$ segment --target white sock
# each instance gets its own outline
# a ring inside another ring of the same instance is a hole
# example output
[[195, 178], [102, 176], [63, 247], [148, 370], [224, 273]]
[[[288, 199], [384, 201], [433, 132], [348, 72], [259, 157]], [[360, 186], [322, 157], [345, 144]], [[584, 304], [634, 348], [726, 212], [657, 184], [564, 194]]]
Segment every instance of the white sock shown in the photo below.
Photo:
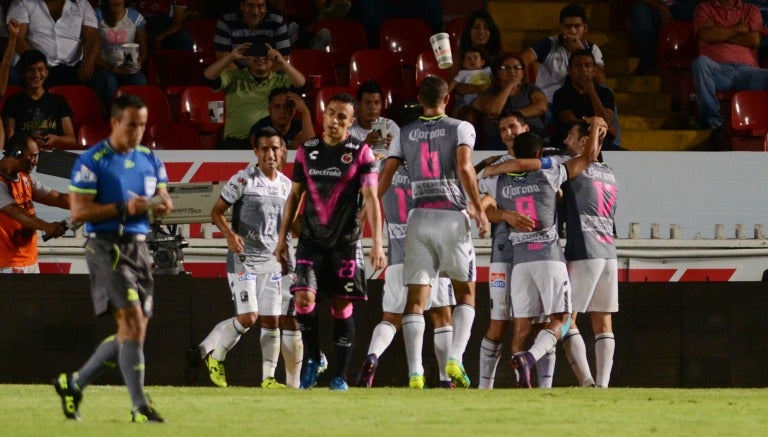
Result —
[[[234, 318], [229, 319], [227, 323], [223, 325], [223, 329], [220, 333], [220, 339], [218, 344], [212, 352], [212, 358], [213, 358], [219, 361], [224, 361], [229, 350], [231, 350], [238, 342], [242, 334], [248, 331], [248, 328], [243, 327], [235, 316]], [[219, 327], [220, 323], [215, 329]]]
[[199, 348], [201, 352], [203, 358], [213, 351], [219, 344], [221, 340], [222, 333], [226, 331], [228, 325], [231, 325], [231, 319], [227, 319], [220, 322], [215, 326], [204, 340], [199, 344]]
[[556, 349], [554, 347], [548, 351], [536, 362], [537, 375], [538, 379], [538, 388], [552, 388], [552, 384], [556, 361]]
[[409, 375], [423, 375], [424, 371], [422, 361], [423, 340], [425, 329], [425, 322], [423, 314], [405, 314], [403, 317], [403, 335], [408, 363]]
[[435, 329], [433, 334], [434, 338], [434, 348], [438, 366], [440, 378], [440, 381], [449, 381], [451, 380], [445, 371], [445, 367], [447, 363], [450, 349], [453, 337], [453, 327], [449, 325]]
[[455, 307], [452, 314], [452, 324], [454, 331], [453, 339], [449, 354], [449, 358], [454, 359], [460, 363], [462, 363], [463, 356], [468, 342], [471, 335], [471, 330], [475, 315], [475, 307], [466, 304], [462, 304]]
[[502, 343], [493, 341], [484, 336], [481, 342], [479, 373], [479, 389], [492, 389], [494, 385], [495, 374], [501, 355], [502, 347]]
[[596, 373], [596, 385], [599, 387], [608, 387], [613, 363], [613, 359], [615, 347], [615, 339], [613, 333], [603, 333], [595, 336]]
[[582, 335], [578, 329], [570, 329], [562, 339], [563, 346], [570, 366], [575, 374], [577, 379], [582, 386], [590, 386], [595, 384], [588, 364], [586, 348]]
[[533, 345], [527, 352], [531, 353], [536, 361], [540, 359], [550, 350], [554, 348], [557, 342], [557, 337], [550, 329], [542, 329], [537, 336]]
[[299, 388], [300, 382], [300, 377], [303, 358], [303, 344], [300, 330], [282, 330], [281, 351], [285, 365], [286, 377], [286, 386], [294, 388]]
[[397, 332], [397, 330], [394, 325], [387, 321], [381, 321], [376, 326], [373, 332], [368, 351], [368, 354], [375, 354], [377, 358], [380, 357], [390, 344]]
[[269, 378], [274, 378], [275, 372], [279, 358], [280, 348], [280, 332], [279, 328], [272, 329], [261, 327], [260, 341], [262, 356], [262, 380]]

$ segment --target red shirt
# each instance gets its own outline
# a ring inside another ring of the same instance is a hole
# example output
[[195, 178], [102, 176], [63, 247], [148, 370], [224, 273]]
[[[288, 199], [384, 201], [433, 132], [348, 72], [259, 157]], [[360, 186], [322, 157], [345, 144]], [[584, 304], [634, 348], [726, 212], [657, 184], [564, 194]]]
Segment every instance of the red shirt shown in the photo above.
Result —
[[[727, 9], [716, 0], [709, 0], [698, 5], [695, 12], [694, 27], [696, 33], [703, 27], [705, 23], [710, 21], [717, 27], [730, 27], [738, 24], [743, 21], [748, 24], [749, 32], [762, 31], [763, 25], [762, 17], [758, 8], [750, 4], [746, 4], [741, 0], [737, 0], [733, 8]], [[719, 63], [736, 63], [758, 67], [757, 51], [741, 45], [726, 43], [719, 43], [713, 44], [705, 42], [699, 39], [699, 54], [706, 56]]]
[[[25, 228], [17, 221], [7, 214], [0, 212], [0, 267], [20, 267], [33, 265], [37, 263], [38, 256], [37, 245], [37, 233], [36, 229]], [[19, 173], [17, 181], [9, 180], [0, 174], [0, 184], [6, 184], [10, 195], [14, 199], [17, 206], [31, 215], [35, 214], [33, 201], [34, 191], [33, 184], [29, 175], [25, 173]]]

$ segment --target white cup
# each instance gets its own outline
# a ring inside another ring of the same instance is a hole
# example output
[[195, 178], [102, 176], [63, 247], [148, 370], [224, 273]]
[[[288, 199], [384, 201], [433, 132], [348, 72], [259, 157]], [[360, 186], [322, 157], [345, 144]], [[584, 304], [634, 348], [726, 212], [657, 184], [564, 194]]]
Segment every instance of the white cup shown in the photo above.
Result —
[[211, 123], [224, 123], [224, 101], [209, 101], [208, 103], [209, 115]]
[[430, 37], [430, 42], [437, 62], [440, 69], [446, 69], [451, 67], [453, 63], [450, 42], [450, 38], [448, 33], [443, 32], [435, 34]]
[[134, 70], [138, 70], [139, 44], [135, 43], [126, 43], [122, 45], [123, 48], [124, 60], [123, 64]]

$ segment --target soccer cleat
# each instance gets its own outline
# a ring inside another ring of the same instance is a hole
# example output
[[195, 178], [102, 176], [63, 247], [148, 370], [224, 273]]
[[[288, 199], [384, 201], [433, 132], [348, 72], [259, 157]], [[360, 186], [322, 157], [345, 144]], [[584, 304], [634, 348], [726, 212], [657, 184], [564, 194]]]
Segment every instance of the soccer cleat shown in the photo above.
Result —
[[376, 369], [378, 365], [378, 357], [374, 354], [369, 354], [366, 358], [363, 364], [359, 375], [357, 379], [357, 386], [370, 388], [372, 385]]
[[214, 359], [210, 354], [205, 361], [207, 367], [209, 371], [209, 375], [211, 380], [216, 386], [221, 387], [227, 387], [225, 368], [225, 362]]
[[440, 381], [439, 387], [441, 388], [450, 389], [454, 389], [455, 387], [454, 383], [451, 381]]
[[165, 423], [165, 419], [160, 416], [156, 410], [152, 407], [146, 405], [142, 405], [137, 408], [134, 408], [131, 413], [131, 422], [138, 423], [152, 422], [157, 423]]
[[197, 370], [201, 360], [199, 349], [196, 346], [195, 348], [191, 348], [186, 351], [185, 382], [186, 380], [187, 385], [196, 385], [197, 381]]
[[261, 384], [262, 389], [263, 388], [274, 389], [284, 388], [287, 386], [286, 385], [279, 382], [273, 377], [269, 377], [269, 378], [263, 380]]
[[317, 383], [317, 379], [319, 374], [319, 363], [315, 360], [310, 357], [302, 368], [303, 372], [300, 379], [300, 389], [310, 389], [314, 387]]
[[330, 384], [329, 389], [333, 391], [348, 391], [349, 387], [346, 381], [342, 378], [343, 377], [338, 376], [334, 377]]
[[79, 405], [82, 399], [82, 393], [78, 390], [71, 388], [73, 386], [71, 374], [62, 373], [52, 381], [57, 394], [59, 395], [61, 399], [62, 411], [67, 419], [77, 420], [81, 419], [79, 412]]
[[327, 370], [328, 364], [327, 358], [323, 352], [321, 350], [320, 355], [320, 359], [319, 363], [318, 374], [322, 374], [323, 373]]
[[531, 377], [531, 371], [535, 364], [535, 360], [532, 354], [527, 351], [521, 352], [514, 355], [512, 359], [512, 367], [516, 370], [518, 377], [518, 387], [527, 388], [532, 388]]
[[449, 359], [446, 365], [445, 371], [455, 385], [456, 386], [464, 388], [469, 388], [470, 384], [470, 380], [462, 364], [454, 359]]
[[411, 375], [409, 382], [409, 386], [410, 388], [419, 389], [423, 389], [425, 385], [425, 379], [423, 375]]

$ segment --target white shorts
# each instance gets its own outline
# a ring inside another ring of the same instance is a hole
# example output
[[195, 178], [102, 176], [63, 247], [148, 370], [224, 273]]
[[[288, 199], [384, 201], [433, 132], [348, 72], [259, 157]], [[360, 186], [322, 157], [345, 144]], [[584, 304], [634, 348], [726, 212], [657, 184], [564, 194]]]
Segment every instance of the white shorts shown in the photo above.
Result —
[[35, 263], [35, 264], [27, 266], [13, 267], [0, 267], [0, 274], [39, 274], [40, 272], [39, 268], [39, 264]]
[[618, 265], [616, 259], [596, 258], [598, 259], [587, 259], [568, 262], [568, 270], [571, 281], [573, 293], [573, 310], [580, 313], [589, 312], [601, 312], [612, 313], [618, 311]]
[[511, 302], [511, 294], [510, 283], [513, 264], [500, 262], [495, 262], [490, 264], [489, 275], [490, 307], [490, 319], [494, 320], [509, 321], [514, 317]]
[[513, 269], [510, 283], [513, 309], [515, 318], [528, 318], [561, 313], [572, 313], [571, 290], [566, 264], [560, 261], [535, 261], [524, 263], [516, 264]]
[[280, 272], [273, 273], [242, 273], [238, 274], [230, 273], [227, 274], [237, 315], [257, 312], [261, 315], [266, 316], [280, 316], [282, 298], [281, 286], [282, 276]]
[[408, 219], [408, 229], [405, 242], [404, 282], [408, 285], [412, 284], [425, 285], [431, 284], [439, 271], [446, 277], [463, 282], [471, 282], [476, 280], [476, 265], [475, 254], [470, 232], [470, 220], [465, 211], [457, 211], [426, 209], [417, 208], [410, 211]]
[[[384, 312], [396, 314], [403, 314], [407, 300], [408, 288], [403, 283], [403, 264], [389, 265], [385, 272], [385, 281], [383, 289], [382, 308]], [[434, 286], [430, 294], [430, 299], [425, 310], [435, 307], [436, 308], [455, 305], [456, 301], [450, 279], [438, 277], [433, 284], [438, 283], [436, 289]]]

